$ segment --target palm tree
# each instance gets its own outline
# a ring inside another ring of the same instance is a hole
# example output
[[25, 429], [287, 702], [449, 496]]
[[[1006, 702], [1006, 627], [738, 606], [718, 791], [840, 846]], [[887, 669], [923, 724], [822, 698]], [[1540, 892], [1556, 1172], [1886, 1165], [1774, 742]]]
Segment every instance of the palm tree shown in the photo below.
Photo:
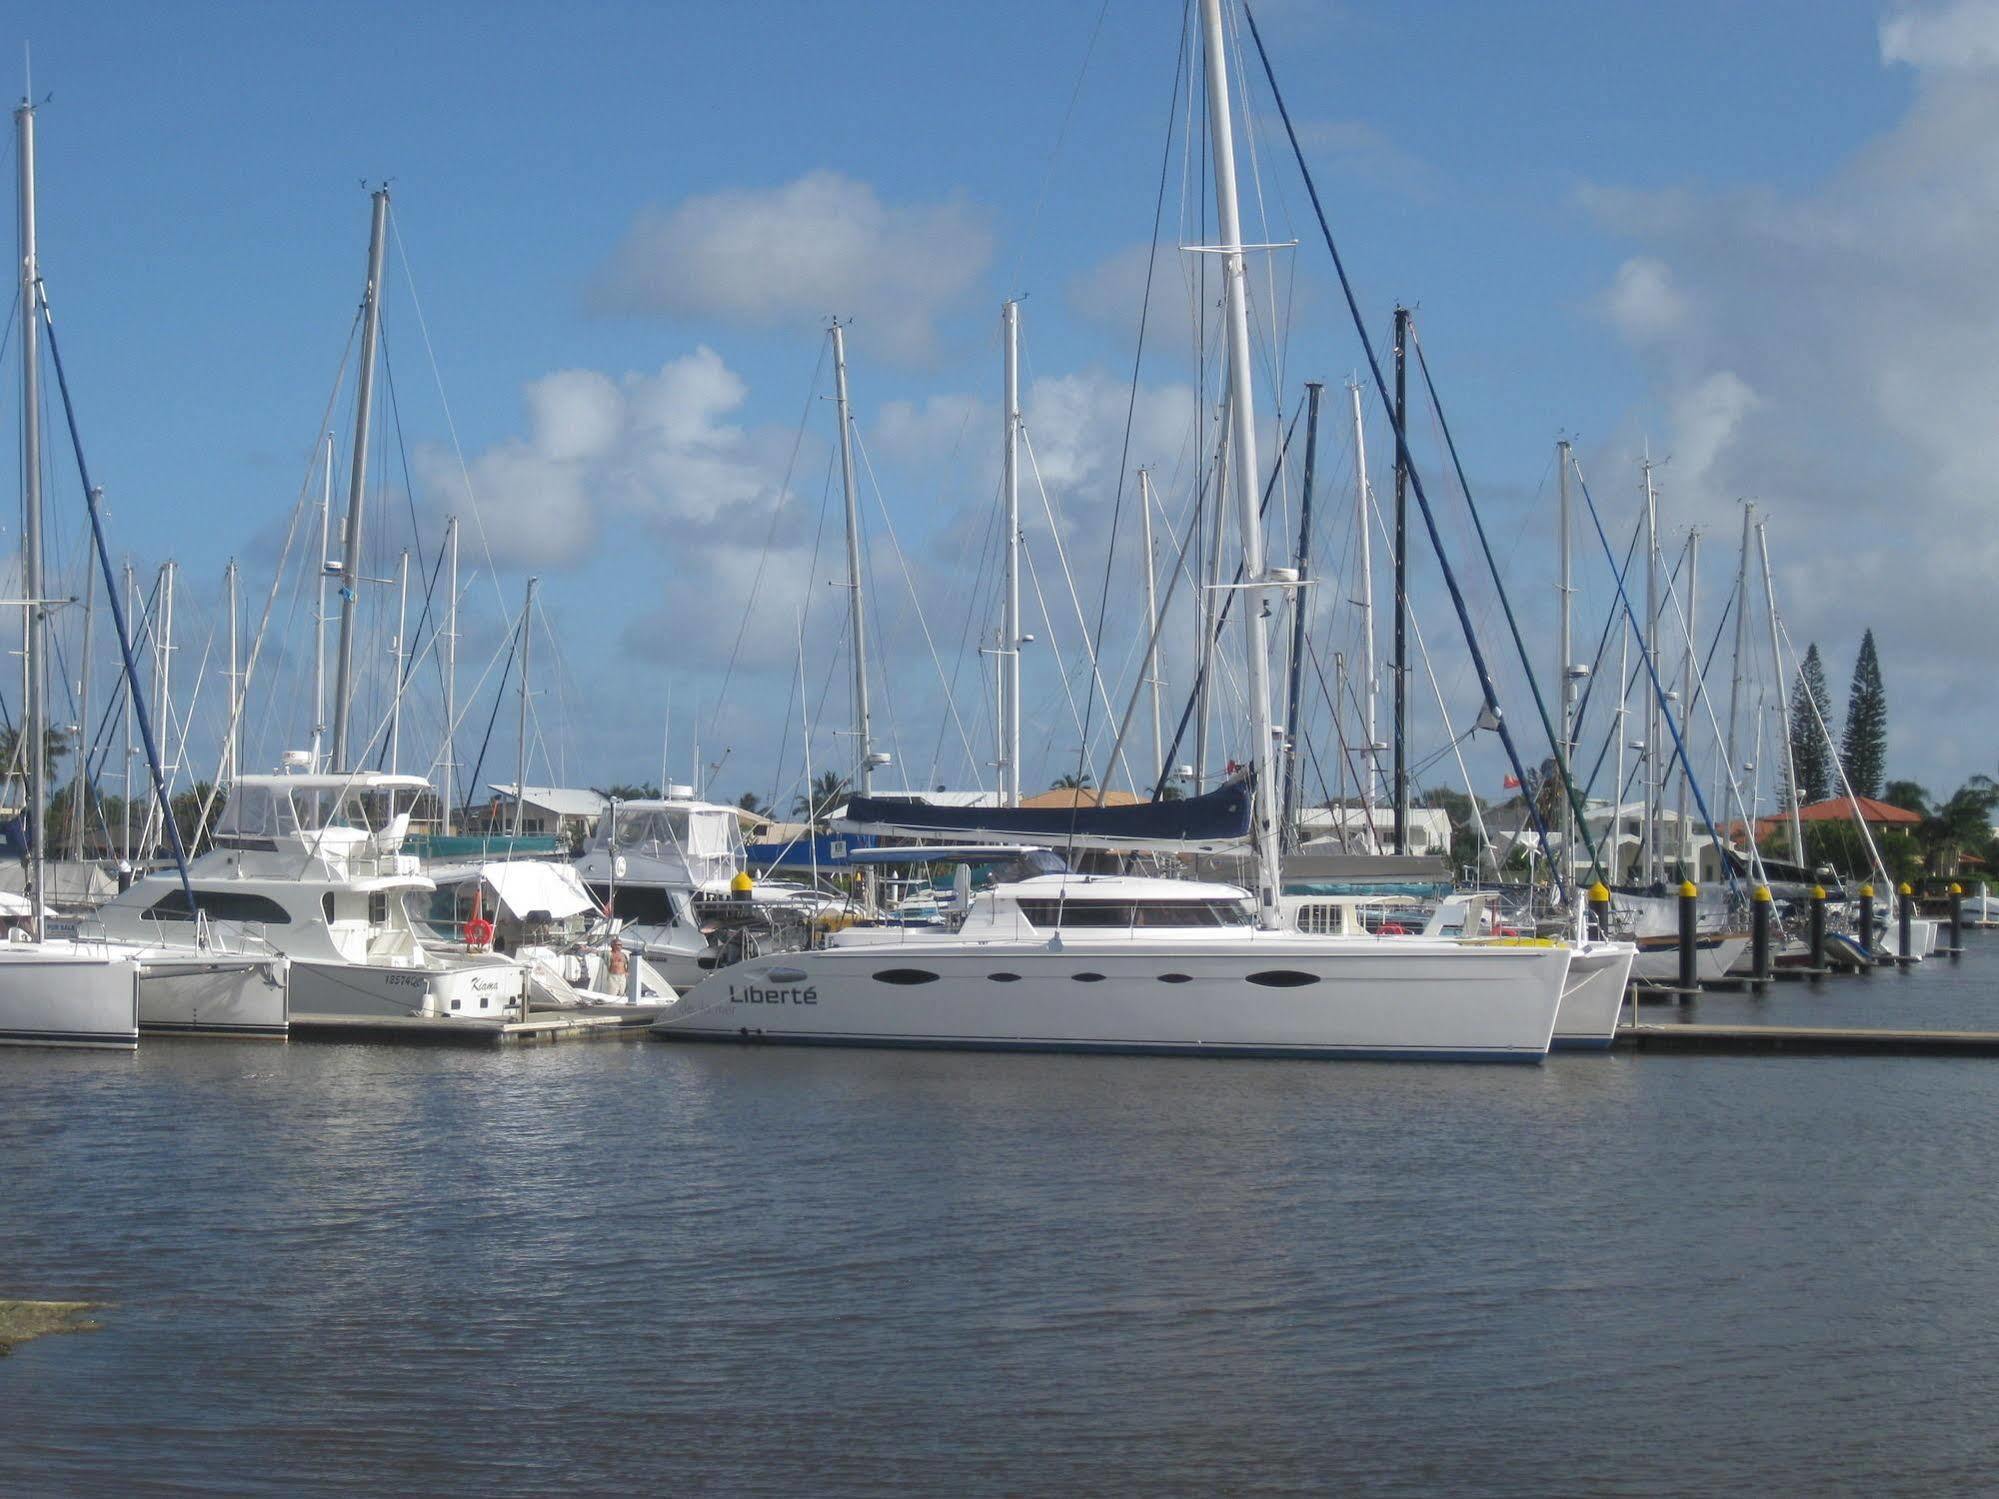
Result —
[[1080, 791], [1092, 789], [1093, 778], [1087, 773], [1080, 776], [1072, 774], [1066, 774], [1059, 777], [1053, 782], [1050, 789], [1055, 790], [1071, 790]]
[[1991, 839], [1994, 810], [1999, 807], [1999, 783], [1981, 774], [1973, 776], [1947, 800], [1927, 813], [1917, 832], [1927, 872], [1932, 875], [1954, 874], [1959, 856], [1971, 848], [1983, 848]]
[[792, 813], [803, 821], [818, 823], [845, 798], [846, 779], [837, 772], [827, 771], [815, 776], [808, 794], [802, 794], [794, 799]]
[[767, 818], [772, 814], [772, 808], [753, 791], [746, 791], [738, 798], [737, 807], [757, 817]]

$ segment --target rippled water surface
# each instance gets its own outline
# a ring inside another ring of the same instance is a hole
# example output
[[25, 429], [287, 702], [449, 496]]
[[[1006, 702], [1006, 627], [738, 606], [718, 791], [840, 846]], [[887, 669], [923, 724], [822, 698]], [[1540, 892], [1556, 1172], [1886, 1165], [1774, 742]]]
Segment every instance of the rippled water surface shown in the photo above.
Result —
[[[1572, 1055], [1537, 1068], [1039, 1057], [599, 1044], [517, 1053], [151, 1041], [134, 1057], [0, 1051], [0, 1294], [109, 1300], [102, 1333], [35, 1341], [0, 1362], [0, 1490], [11, 1492], [457, 1493], [1178, 1491], [1923, 1493], [1990, 1486], [1999, 1467], [1999, 1216], [1986, 1143], [1999, 1109], [1999, 1063], [1977, 1060]], [[1999, 1026], [1999, 941], [1959, 966], [1703, 1003], [1696, 1018]]]

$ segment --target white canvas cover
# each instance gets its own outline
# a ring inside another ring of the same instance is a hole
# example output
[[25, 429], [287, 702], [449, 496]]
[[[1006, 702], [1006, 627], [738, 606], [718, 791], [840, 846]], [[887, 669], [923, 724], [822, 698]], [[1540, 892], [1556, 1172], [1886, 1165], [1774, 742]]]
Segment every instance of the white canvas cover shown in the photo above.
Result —
[[545, 913], [555, 921], [595, 910], [596, 906], [573, 866], [536, 861], [493, 862], [480, 867], [480, 878], [496, 893], [505, 914], [522, 920], [535, 913]]

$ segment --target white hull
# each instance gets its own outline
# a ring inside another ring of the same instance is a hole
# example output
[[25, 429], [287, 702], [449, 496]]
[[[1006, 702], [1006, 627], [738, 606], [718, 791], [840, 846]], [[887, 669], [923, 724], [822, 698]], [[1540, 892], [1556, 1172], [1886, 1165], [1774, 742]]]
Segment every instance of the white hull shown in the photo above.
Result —
[[[1702, 933], [1699, 938], [1696, 953], [1696, 970], [1698, 979], [1703, 982], [1722, 980], [1749, 949], [1751, 938], [1747, 935]], [[1632, 973], [1633, 981], [1658, 985], [1677, 985], [1680, 973], [1678, 946], [1674, 944], [1639, 949]]]
[[0, 1045], [136, 1049], [138, 1037], [138, 967], [132, 961], [88, 954], [0, 948]]
[[1596, 944], [1577, 951], [1572, 959], [1555, 1024], [1551, 1046], [1556, 1049], [1606, 1049], [1613, 1043], [1637, 954], [1635, 947], [1628, 943]]
[[142, 962], [138, 987], [138, 1024], [145, 1033], [284, 1038], [288, 1031], [288, 984], [284, 959], [208, 958], [162, 959], [149, 957]]
[[318, 1017], [408, 1017], [493, 1019], [519, 1012], [525, 976], [522, 966], [502, 960], [444, 968], [350, 964], [293, 958], [290, 965], [291, 1013], [296, 1020]]
[[982, 943], [940, 938], [772, 955], [709, 976], [662, 1014], [653, 1032], [668, 1039], [744, 1039], [797, 1043], [1035, 1050], [1538, 1061], [1548, 1048], [1571, 954], [1567, 947], [1474, 946], [1395, 939], [1329, 939], [1247, 932], [1237, 935], [1067, 937], [1059, 943]]

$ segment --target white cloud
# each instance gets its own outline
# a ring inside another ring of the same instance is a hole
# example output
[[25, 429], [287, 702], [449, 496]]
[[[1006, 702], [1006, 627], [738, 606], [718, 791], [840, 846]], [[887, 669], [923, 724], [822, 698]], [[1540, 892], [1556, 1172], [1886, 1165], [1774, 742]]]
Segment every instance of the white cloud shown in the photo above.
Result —
[[1735, 498], [1756, 497], [1768, 518], [1782, 606], [1800, 645], [1816, 636], [1836, 668], [1867, 623], [1876, 626], [1895, 707], [1890, 771], [1948, 783], [1979, 766], [1935, 764], [1938, 725], [1947, 711], [1964, 740], [1999, 740], [1999, 710], [1946, 691], [1935, 681], [1974, 669], [1971, 648], [1933, 630], [1935, 617], [1974, 608], [1999, 565], [1999, 539], [1984, 522], [1999, 454], [1999, 284], [1990, 273], [1990, 225], [1999, 219], [1999, 97], [1982, 66], [1999, 63], [1999, 3], [1903, 8], [1881, 24], [1882, 60], [1915, 68], [1916, 90], [1905, 116], [1807, 189], [1678, 190], [1657, 194], [1593, 187], [1582, 200], [1602, 224], [1635, 242], [1598, 307], [1645, 362], [1668, 421], [1666, 492], [1672, 523], [1705, 522], [1732, 536]]
[[[774, 500], [779, 476], [777, 447], [729, 421], [747, 400], [747, 387], [713, 350], [703, 346], [649, 374], [627, 374], [619, 380], [592, 370], [559, 371], [531, 383], [524, 390], [528, 432], [475, 455], [468, 464], [479, 522], [497, 564], [563, 569], [581, 562], [604, 544], [607, 527], [637, 524], [657, 535], [683, 535], [745, 505]], [[453, 458], [441, 449], [419, 449], [416, 468], [435, 510], [458, 507], [466, 487]]]
[[774, 189], [734, 189], [687, 198], [673, 207], [641, 212], [599, 276], [592, 300], [602, 310], [706, 316], [756, 328], [800, 324], [834, 315], [856, 318], [872, 344], [896, 359], [923, 361], [933, 349], [936, 320], [978, 282], [991, 258], [993, 242], [983, 214], [961, 198], [918, 204], [885, 204], [871, 185], [822, 168]]
[[1990, 0], [1958, 0], [1954, 3], [1933, 7], [1909, 8], [1883, 19], [1878, 30], [1883, 62], [1905, 64], [1920, 68], [1988, 68], [1999, 64], [1999, 7]]

